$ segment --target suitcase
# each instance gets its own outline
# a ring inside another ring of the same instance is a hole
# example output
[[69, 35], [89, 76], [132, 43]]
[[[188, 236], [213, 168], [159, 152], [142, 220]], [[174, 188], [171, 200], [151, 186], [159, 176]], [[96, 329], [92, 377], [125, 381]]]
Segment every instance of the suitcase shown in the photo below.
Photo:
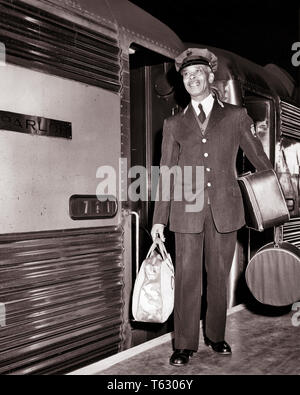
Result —
[[295, 246], [287, 242], [272, 242], [262, 247], [252, 258], [247, 266], [245, 275], [247, 284], [254, 297], [261, 303], [274, 306], [283, 306], [292, 304], [300, 300], [300, 250]]
[[167, 321], [173, 310], [174, 304], [174, 286], [175, 282], [174, 271], [174, 267], [170, 255], [168, 254], [163, 242], [158, 237], [150, 248], [145, 260], [142, 263], [135, 281], [132, 298], [132, 314], [135, 320], [140, 322], [163, 323]]
[[246, 226], [249, 228], [254, 229], [260, 232], [268, 228], [280, 225], [288, 221], [290, 217], [287, 205], [280, 185], [274, 169], [271, 169], [245, 175], [238, 178], [238, 182], [240, 186], [243, 198], [245, 213]]

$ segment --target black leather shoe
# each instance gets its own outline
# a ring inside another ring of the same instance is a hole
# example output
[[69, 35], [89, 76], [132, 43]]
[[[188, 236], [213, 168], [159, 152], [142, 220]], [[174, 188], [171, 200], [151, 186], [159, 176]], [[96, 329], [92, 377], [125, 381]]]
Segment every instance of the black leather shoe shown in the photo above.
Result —
[[227, 342], [226, 341], [214, 342], [209, 339], [210, 338], [205, 337], [204, 339], [205, 345], [211, 348], [212, 348], [212, 350], [219, 354], [224, 355], [229, 355], [233, 352], [231, 352], [231, 348]]
[[192, 350], [184, 349], [175, 349], [175, 350], [171, 357], [170, 358], [170, 364], [174, 366], [183, 366], [188, 364], [189, 360], [189, 358], [193, 355], [193, 351]]

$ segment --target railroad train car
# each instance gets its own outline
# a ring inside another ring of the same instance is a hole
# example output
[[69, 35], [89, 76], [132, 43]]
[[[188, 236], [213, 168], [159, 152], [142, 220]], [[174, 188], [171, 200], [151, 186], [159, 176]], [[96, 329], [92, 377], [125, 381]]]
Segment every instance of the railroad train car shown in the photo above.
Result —
[[[174, 58], [190, 44], [183, 43], [175, 33], [162, 23], [126, 0], [0, 0], [0, 47], [1, 53], [0, 76], [1, 223], [0, 238], [0, 374], [46, 374], [63, 373], [109, 356], [171, 330], [173, 324], [140, 324], [132, 320], [130, 309], [132, 286], [136, 271], [151, 242], [149, 234], [153, 207], [153, 169], [159, 165], [161, 134], [164, 119], [180, 111], [186, 103], [181, 83], [174, 70]], [[298, 244], [299, 204], [299, 167], [300, 111], [293, 99], [295, 84], [285, 72], [273, 65], [264, 68], [227, 51], [211, 48], [217, 53], [220, 65], [215, 84], [222, 100], [247, 107], [257, 126], [257, 133], [280, 176], [292, 218], [283, 228], [284, 238]], [[270, 234], [250, 236], [249, 231], [243, 231], [237, 247], [230, 279], [229, 305], [237, 303], [237, 285], [250, 255]], [[238, 170], [243, 171], [248, 165], [242, 155], [238, 160]], [[171, 249], [173, 235], [169, 235]]]

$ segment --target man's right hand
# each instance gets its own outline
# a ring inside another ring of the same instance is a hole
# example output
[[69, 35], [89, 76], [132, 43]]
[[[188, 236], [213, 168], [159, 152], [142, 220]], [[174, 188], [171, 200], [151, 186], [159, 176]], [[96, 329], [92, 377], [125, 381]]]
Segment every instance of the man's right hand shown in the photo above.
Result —
[[159, 237], [164, 242], [165, 242], [164, 231], [165, 225], [161, 224], [154, 224], [151, 230], [151, 235], [154, 242], [157, 237]]

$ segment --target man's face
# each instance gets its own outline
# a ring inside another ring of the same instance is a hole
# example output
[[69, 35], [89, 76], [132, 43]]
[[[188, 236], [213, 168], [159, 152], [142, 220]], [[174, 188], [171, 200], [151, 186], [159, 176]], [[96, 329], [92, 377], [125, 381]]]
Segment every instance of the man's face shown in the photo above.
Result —
[[204, 65], [192, 65], [184, 68], [181, 73], [183, 78], [183, 81], [185, 88], [192, 98], [197, 99], [202, 99], [206, 97], [210, 92], [210, 87], [214, 79], [214, 75], [209, 67]]

